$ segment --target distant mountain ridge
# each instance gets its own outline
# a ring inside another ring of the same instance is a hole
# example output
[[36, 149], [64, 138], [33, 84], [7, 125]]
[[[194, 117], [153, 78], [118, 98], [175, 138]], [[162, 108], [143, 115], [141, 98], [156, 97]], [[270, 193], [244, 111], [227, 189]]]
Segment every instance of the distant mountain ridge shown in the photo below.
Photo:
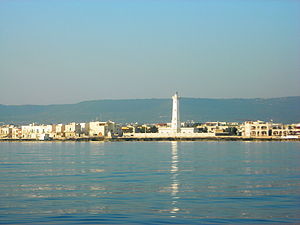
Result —
[[[171, 118], [172, 99], [129, 99], [127, 100], [100, 100], [86, 101], [75, 104], [45, 105], [20, 105], [16, 106], [10, 105], [0, 105], [0, 122], [6, 124], [10, 123], [17, 124], [27, 124], [32, 122], [49, 124], [54, 123], [83, 122], [97, 120], [105, 121], [110, 120], [121, 123], [130, 122], [148, 123], [165, 122], [170, 122]], [[271, 121], [285, 123], [295, 123], [300, 122], [300, 95], [293, 97], [287, 97], [263, 99], [262, 98], [248, 99], [219, 99], [197, 98], [181, 98], [180, 103], [181, 121], [193, 120], [198, 122], [215, 121], [233, 121], [240, 122], [248, 120], [258, 120]]]

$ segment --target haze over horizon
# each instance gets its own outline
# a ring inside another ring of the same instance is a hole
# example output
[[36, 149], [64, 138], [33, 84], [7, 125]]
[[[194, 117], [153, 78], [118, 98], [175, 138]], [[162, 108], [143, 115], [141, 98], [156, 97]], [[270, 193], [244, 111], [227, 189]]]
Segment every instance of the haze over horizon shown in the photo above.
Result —
[[270, 98], [294, 96], [300, 96], [300, 1], [286, 0], [264, 0], [242, 1], [238, 0], [168, 1], [104, 0], [100, 1], [84, 0], [71, 1], [63, 0], [23, 1], [19, 0], [11, 1], [5, 0], [0, 2], [0, 104], [11, 105], [26, 105], [72, 104], [84, 101], [107, 99], [137, 99], [170, 98], [177, 90], [182, 97], [203, 98]]
[[[109, 101], [114, 101], [139, 100], [157, 100], [170, 99], [171, 102], [172, 96], [168, 96], [170, 97], [160, 98], [117, 98], [111, 99], [113, 98], [101, 99], [90, 99], [76, 102], [66, 103], [53, 103], [29, 104], [4, 104], [0, 103], [0, 105], [13, 106], [19, 106], [32, 105], [41, 106], [60, 105], [71, 105], [78, 104], [86, 102]], [[184, 96], [180, 96], [180, 98], [191, 99], [201, 99], [220, 100], [230, 100], [239, 99], [243, 100], [256, 99], [263, 99], [261, 100], [270, 99], [290, 98], [300, 97], [300, 96], [283, 96], [279, 97], [261, 98], [237, 98], [239, 97], [233, 98], [220, 97], [210, 98], [194, 97]]]

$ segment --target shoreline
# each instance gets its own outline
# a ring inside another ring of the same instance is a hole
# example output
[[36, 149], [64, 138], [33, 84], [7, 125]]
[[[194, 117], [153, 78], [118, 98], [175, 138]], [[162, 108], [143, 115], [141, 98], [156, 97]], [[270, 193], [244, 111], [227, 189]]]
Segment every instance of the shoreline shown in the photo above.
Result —
[[184, 141], [230, 141], [253, 142], [270, 141], [291, 142], [289, 141], [295, 142], [300, 141], [300, 138], [292, 138], [270, 137], [246, 137], [236, 136], [238, 137], [230, 136], [231, 137], [225, 136], [218, 136], [216, 137], [137, 137], [128, 137], [108, 138], [102, 137], [84, 138], [80, 138], [58, 139], [45, 140], [31, 139], [0, 139], [0, 142], [94, 142], [98, 141], [105, 142], [133, 142], [131, 141], [140, 142], [149, 142], [154, 141], [152, 142], [161, 141], [179, 141], [177, 142]]

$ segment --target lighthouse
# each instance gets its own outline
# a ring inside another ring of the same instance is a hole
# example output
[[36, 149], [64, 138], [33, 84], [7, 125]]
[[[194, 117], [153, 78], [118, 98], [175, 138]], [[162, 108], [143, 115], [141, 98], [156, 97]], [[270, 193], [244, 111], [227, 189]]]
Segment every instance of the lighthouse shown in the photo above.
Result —
[[172, 132], [176, 133], [180, 133], [180, 120], [179, 103], [179, 97], [177, 91], [173, 97], [172, 95], [173, 102], [172, 113], [172, 117], [171, 126]]

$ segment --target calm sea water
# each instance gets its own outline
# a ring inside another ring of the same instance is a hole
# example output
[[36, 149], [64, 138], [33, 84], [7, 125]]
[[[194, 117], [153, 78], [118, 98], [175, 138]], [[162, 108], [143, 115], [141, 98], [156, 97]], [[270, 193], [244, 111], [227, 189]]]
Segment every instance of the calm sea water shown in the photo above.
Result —
[[164, 223], [177, 224], [216, 224], [220, 223], [237, 224], [268, 223], [273, 224], [300, 223], [300, 142], [162, 142], [58, 143], [40, 143], [0, 143], [0, 223], [43, 224], [160, 224]]

